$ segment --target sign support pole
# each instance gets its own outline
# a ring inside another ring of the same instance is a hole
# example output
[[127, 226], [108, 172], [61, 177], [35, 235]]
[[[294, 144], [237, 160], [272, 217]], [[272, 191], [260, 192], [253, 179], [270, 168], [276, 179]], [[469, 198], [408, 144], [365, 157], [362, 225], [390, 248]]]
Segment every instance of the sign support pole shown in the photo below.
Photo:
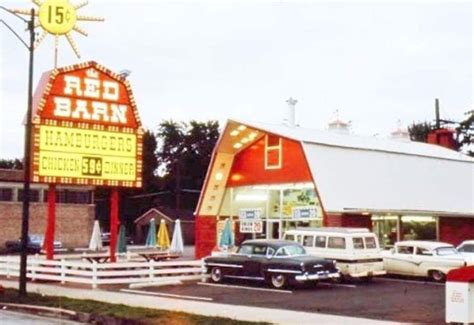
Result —
[[110, 244], [109, 248], [110, 252], [110, 262], [116, 262], [116, 253], [115, 255], [117, 241], [117, 237], [119, 218], [118, 219], [119, 205], [119, 194], [118, 189], [119, 188], [115, 187], [111, 189], [111, 197], [110, 220]]
[[48, 191], [48, 215], [46, 233], [45, 232], [44, 248], [46, 252], [46, 256], [47, 260], [54, 260], [54, 248], [55, 226], [55, 214], [56, 192], [56, 188], [55, 184], [50, 183]]

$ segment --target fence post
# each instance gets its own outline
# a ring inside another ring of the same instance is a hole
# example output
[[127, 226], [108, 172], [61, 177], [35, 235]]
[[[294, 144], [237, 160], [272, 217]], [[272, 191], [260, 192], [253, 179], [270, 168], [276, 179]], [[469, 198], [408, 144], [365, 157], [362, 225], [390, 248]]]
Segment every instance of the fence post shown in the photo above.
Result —
[[10, 262], [10, 256], [8, 256], [10, 255], [6, 256], [5, 260], [5, 264], [6, 278], [9, 279], [11, 277], [10, 272], [10, 265], [9, 260]]
[[66, 270], [65, 259], [61, 259], [61, 265], [60, 263], [61, 273], [61, 284], [65, 284], [66, 282]]
[[151, 281], [154, 277], [154, 261], [150, 259], [149, 262], [149, 277]]
[[97, 263], [98, 262], [94, 261], [92, 263], [92, 288], [95, 289], [98, 287], [97, 280], [98, 280], [97, 271]]
[[30, 262], [31, 264], [31, 277], [32, 281], [35, 281], [36, 277], [36, 268], [39, 264], [38, 257], [39, 256], [35, 255]]

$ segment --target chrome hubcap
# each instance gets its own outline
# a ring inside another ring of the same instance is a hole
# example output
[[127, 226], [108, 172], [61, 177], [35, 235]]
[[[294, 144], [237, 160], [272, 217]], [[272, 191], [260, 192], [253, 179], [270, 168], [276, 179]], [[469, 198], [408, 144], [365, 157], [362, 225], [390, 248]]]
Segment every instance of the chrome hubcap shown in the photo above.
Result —
[[220, 281], [222, 276], [221, 271], [219, 268], [215, 268], [212, 270], [212, 274], [211, 277], [213, 281], [218, 282]]
[[281, 287], [284, 283], [285, 280], [283, 275], [276, 275], [272, 276], [272, 284], [276, 287]]

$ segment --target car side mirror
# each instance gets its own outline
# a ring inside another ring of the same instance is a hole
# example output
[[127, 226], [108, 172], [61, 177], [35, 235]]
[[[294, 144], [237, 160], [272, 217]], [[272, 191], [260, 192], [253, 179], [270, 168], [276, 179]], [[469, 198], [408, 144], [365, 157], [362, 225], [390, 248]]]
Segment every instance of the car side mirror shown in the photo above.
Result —
[[271, 254], [266, 254], [266, 258], [268, 259], [272, 259], [273, 255]]
[[393, 248], [391, 248], [390, 251], [391, 254], [395, 254], [395, 249]]

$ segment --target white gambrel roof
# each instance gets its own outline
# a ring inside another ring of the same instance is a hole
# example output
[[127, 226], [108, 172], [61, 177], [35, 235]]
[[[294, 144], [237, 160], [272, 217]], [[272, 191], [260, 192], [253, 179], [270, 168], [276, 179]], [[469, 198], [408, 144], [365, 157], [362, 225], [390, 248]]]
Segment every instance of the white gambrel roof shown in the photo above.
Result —
[[329, 212], [354, 212], [419, 214], [448, 215], [467, 215], [474, 216], [474, 159], [458, 152], [435, 145], [408, 141], [340, 134], [328, 131], [321, 131], [289, 126], [260, 123], [233, 121], [267, 132], [272, 133], [301, 142], [324, 208]]

